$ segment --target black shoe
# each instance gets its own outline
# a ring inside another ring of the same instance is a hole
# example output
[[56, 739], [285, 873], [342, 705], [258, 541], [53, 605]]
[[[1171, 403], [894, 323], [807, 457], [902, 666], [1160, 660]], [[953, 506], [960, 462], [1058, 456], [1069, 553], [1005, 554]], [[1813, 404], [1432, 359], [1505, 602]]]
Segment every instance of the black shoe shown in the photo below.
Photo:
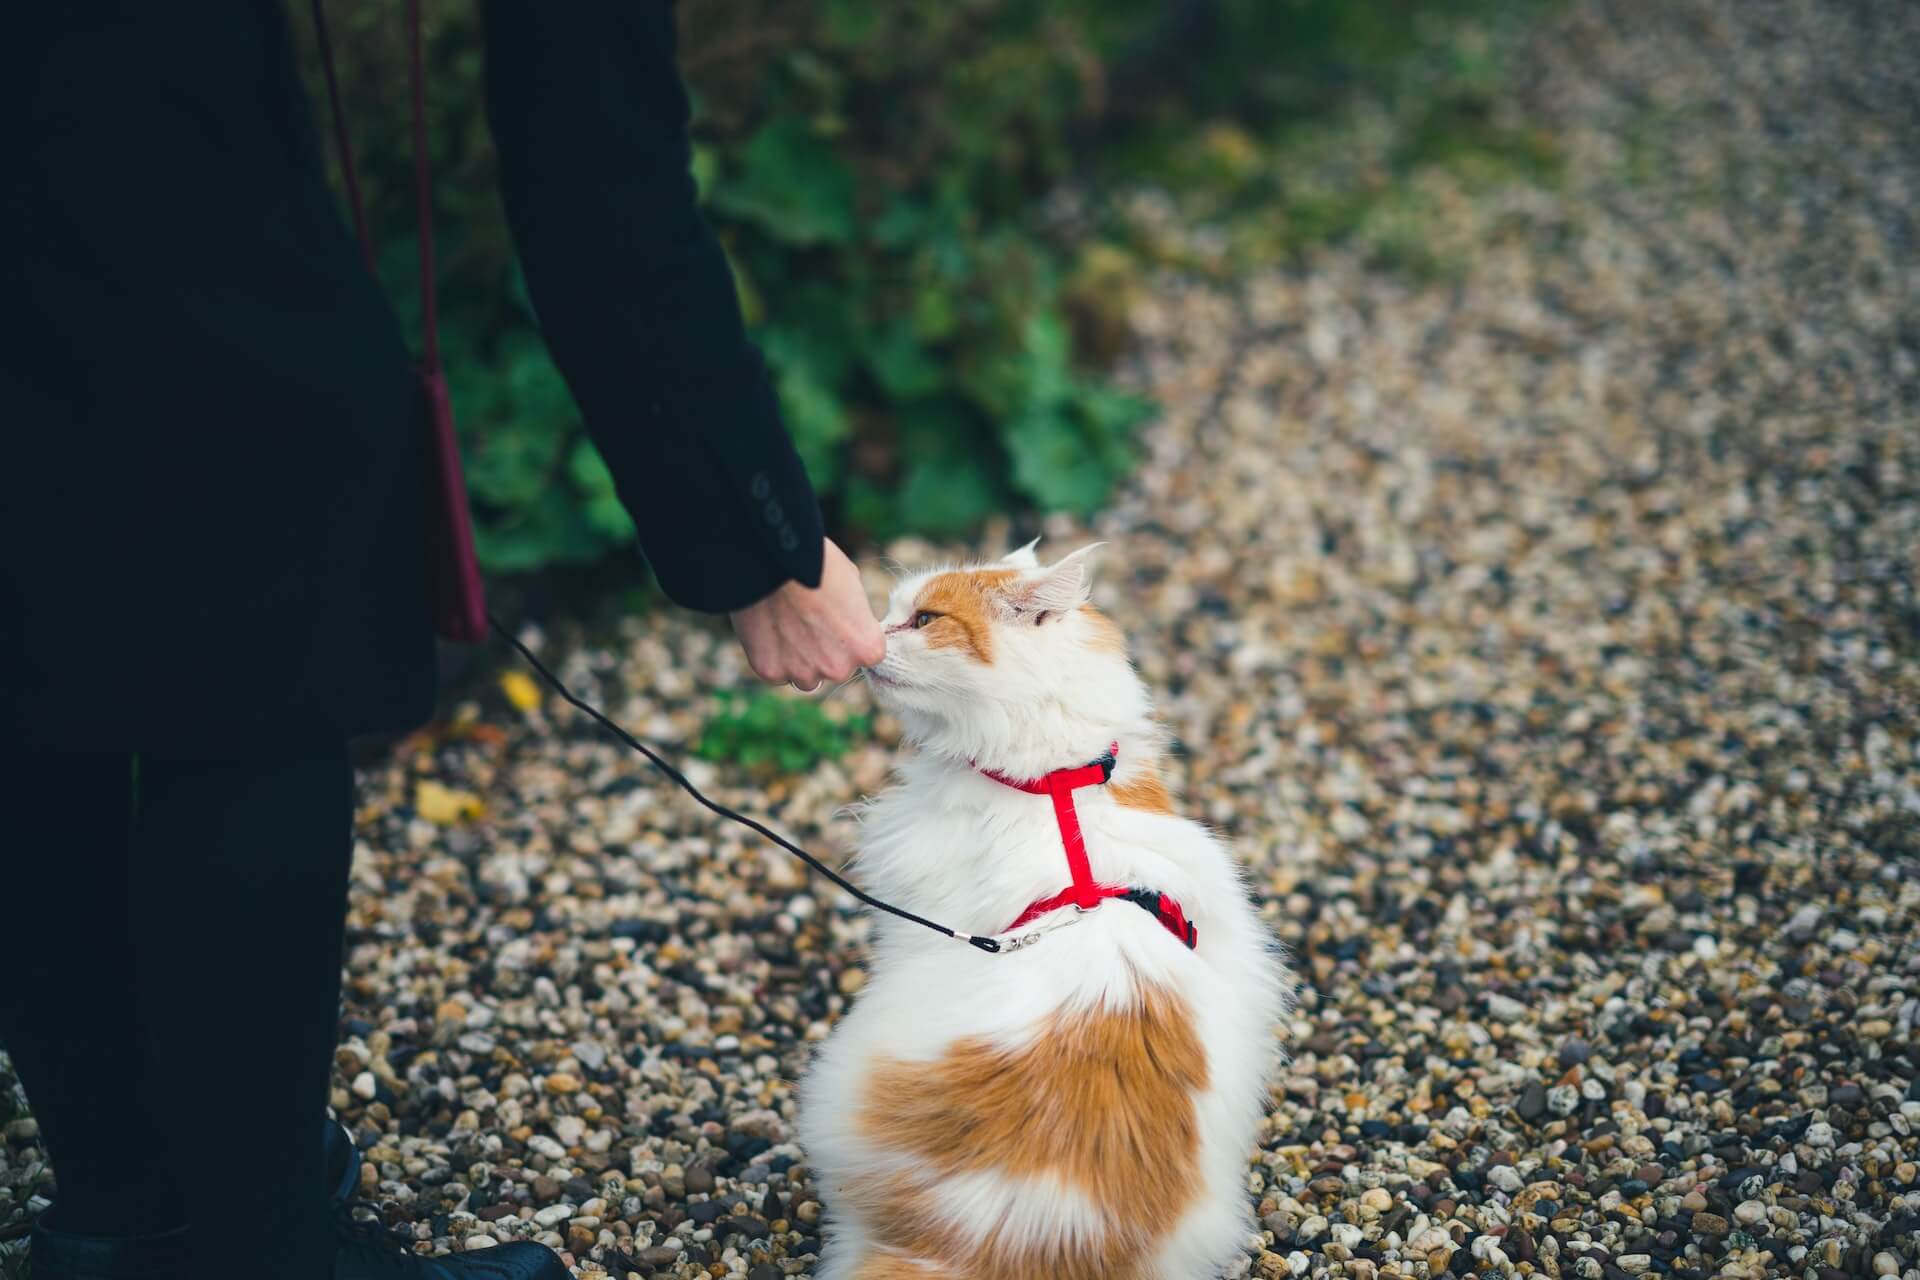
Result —
[[424, 1257], [409, 1252], [409, 1240], [386, 1227], [378, 1218], [378, 1205], [356, 1198], [362, 1160], [344, 1126], [329, 1120], [326, 1137], [328, 1183], [337, 1222], [335, 1269], [336, 1280], [571, 1280], [571, 1273], [552, 1250], [535, 1242], [519, 1241], [449, 1257]]
[[[32, 1280], [184, 1280], [190, 1274], [186, 1227], [143, 1237], [84, 1236], [63, 1232], [50, 1225], [53, 1212], [43, 1215], [29, 1237]], [[362, 1159], [345, 1127], [329, 1118], [325, 1131], [326, 1174], [330, 1201], [337, 1213], [349, 1213], [358, 1189]], [[531, 1266], [501, 1271], [472, 1270], [456, 1273], [474, 1276], [536, 1277], [544, 1274]], [[558, 1264], [551, 1252], [535, 1245], [505, 1247], [498, 1252], [534, 1248]]]
[[325, 1137], [326, 1182], [331, 1203], [336, 1211], [351, 1206], [359, 1186], [362, 1158], [345, 1126], [335, 1120], [329, 1119], [326, 1124]]
[[184, 1280], [190, 1274], [186, 1227], [160, 1233], [134, 1237], [110, 1237], [69, 1234], [49, 1225], [54, 1210], [42, 1215], [29, 1238], [29, 1261], [32, 1280]]
[[[343, 1240], [336, 1253], [335, 1280], [571, 1280], [570, 1272], [553, 1251], [535, 1242], [519, 1241], [477, 1251], [443, 1257], [424, 1257], [403, 1251], [399, 1246], [357, 1240]], [[41, 1280], [36, 1270], [32, 1280]]]

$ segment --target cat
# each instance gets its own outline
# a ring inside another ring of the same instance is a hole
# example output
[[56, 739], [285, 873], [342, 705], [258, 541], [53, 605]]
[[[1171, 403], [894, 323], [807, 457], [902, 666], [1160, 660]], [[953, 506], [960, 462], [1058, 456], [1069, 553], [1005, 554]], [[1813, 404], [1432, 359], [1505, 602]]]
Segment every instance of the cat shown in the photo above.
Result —
[[[1291, 977], [1229, 851], [1200, 824], [1179, 817], [1159, 766], [1165, 745], [1118, 628], [1089, 603], [1091, 546], [1043, 568], [1031, 543], [996, 563], [913, 574], [896, 584], [885, 620], [886, 656], [866, 676], [917, 751], [899, 767], [897, 785], [864, 807], [855, 872], [882, 900], [1003, 943], [995, 955], [887, 915], [876, 917], [870, 981], [819, 1049], [801, 1088], [797, 1132], [822, 1188], [828, 1220], [818, 1280], [1192, 1280], [1221, 1274], [1251, 1230], [1246, 1166], [1280, 1058], [1277, 1028], [1290, 1003]], [[1092, 909], [1046, 902], [1074, 891], [1068, 827], [1079, 829], [1091, 883], [1132, 897], [1082, 898]], [[1035, 781], [1074, 767], [1071, 819]]]

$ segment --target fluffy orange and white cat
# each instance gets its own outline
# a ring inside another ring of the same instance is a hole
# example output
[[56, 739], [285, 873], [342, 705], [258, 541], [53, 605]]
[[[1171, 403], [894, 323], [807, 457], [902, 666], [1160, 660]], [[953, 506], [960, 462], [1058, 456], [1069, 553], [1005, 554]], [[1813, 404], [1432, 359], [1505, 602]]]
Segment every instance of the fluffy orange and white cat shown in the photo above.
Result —
[[[920, 573], [898, 583], [886, 617], [887, 656], [867, 673], [879, 700], [897, 715], [917, 752], [899, 768], [897, 785], [865, 807], [857, 872], [879, 897], [967, 932], [997, 936], [1007, 949], [992, 955], [889, 916], [877, 917], [870, 982], [818, 1053], [802, 1089], [799, 1135], [824, 1189], [829, 1218], [819, 1280], [1193, 1280], [1220, 1275], [1251, 1227], [1245, 1171], [1278, 1057], [1277, 1030], [1291, 987], [1279, 950], [1255, 913], [1233, 855], [1200, 824], [1180, 817], [1160, 772], [1162, 737], [1116, 626], [1088, 603], [1090, 547], [1043, 568], [1029, 546], [994, 564]], [[1075, 868], [1074, 829], [1085, 853]]]

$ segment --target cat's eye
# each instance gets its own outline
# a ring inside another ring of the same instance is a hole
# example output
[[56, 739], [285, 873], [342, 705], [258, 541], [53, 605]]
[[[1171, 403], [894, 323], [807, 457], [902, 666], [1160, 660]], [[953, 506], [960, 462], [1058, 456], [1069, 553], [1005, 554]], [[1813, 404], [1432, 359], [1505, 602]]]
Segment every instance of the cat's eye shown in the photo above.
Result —
[[912, 624], [915, 629], [921, 629], [931, 624], [940, 615], [925, 610], [915, 613]]

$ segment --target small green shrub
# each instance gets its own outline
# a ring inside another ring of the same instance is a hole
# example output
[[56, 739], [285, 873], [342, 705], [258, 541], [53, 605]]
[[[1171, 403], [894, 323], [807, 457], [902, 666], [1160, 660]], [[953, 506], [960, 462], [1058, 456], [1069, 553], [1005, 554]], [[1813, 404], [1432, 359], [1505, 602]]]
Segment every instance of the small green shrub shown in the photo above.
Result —
[[872, 729], [870, 716], [843, 712], [817, 703], [769, 692], [732, 696], [723, 701], [706, 723], [694, 751], [705, 760], [772, 769], [784, 773], [800, 773], [822, 760], [837, 759]]

